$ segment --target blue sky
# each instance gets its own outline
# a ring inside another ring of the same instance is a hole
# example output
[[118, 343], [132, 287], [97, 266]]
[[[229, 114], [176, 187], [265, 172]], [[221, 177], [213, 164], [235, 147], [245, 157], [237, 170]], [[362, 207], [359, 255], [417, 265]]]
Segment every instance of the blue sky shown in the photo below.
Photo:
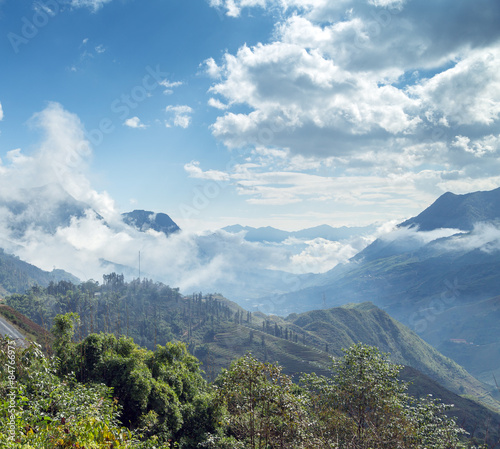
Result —
[[82, 0], [4, 0], [0, 2], [0, 159], [0, 174], [33, 173], [18, 180], [20, 187], [34, 187], [52, 180], [60, 181], [68, 192], [103, 214], [145, 209], [168, 213], [183, 228], [199, 230], [235, 224], [276, 227], [291, 230], [327, 223], [334, 226], [366, 224], [404, 218], [416, 214], [447, 190], [459, 193], [497, 188], [500, 184], [500, 27], [500, 4], [495, 0], [466, 1], [432, 0]]

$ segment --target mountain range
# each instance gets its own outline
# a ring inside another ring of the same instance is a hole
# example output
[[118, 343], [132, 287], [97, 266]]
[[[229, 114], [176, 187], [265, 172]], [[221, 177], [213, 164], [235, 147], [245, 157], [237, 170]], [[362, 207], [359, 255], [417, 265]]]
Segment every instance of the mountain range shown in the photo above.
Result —
[[[243, 258], [222, 278], [217, 281], [217, 290], [241, 304], [245, 309], [285, 316], [290, 314], [341, 306], [345, 304], [370, 302], [415, 331], [428, 342], [462, 365], [482, 381], [492, 385], [500, 376], [500, 333], [496, 323], [500, 322], [499, 296], [500, 292], [500, 233], [498, 226], [500, 211], [500, 188], [492, 191], [457, 195], [447, 192], [416, 217], [404, 221], [391, 232], [380, 237], [349, 260], [322, 274], [293, 274], [283, 271], [249, 267]], [[87, 205], [77, 201], [55, 184], [24, 192], [22, 205], [18, 204], [19, 198], [1, 204], [12, 219], [9, 223], [14, 232], [23, 233], [30, 227], [37, 226], [48, 232], [54, 232], [91, 211], [103, 224], [103, 219]], [[246, 242], [272, 246], [293, 238], [301, 240], [319, 238], [333, 241], [364, 235], [372, 231], [372, 227], [346, 228], [319, 227], [293, 232], [282, 231], [271, 227], [255, 228], [237, 225], [223, 229], [229, 235], [242, 234]], [[0, 280], [4, 293], [21, 292], [35, 283], [46, 285], [51, 281], [76, 279], [63, 271], [44, 272], [28, 265], [18, 268], [22, 261], [4, 253], [0, 259], [7, 273]], [[167, 214], [136, 210], [122, 215], [123, 224], [141, 232], [152, 230], [170, 236], [178, 232], [179, 228]], [[199, 236], [196, 258], [209, 261], [214, 252], [228, 244], [222, 233]], [[100, 261], [111, 270], [117, 267], [135, 274], [138, 270], [110, 261]], [[42, 211], [46, 198], [51, 198], [52, 202], [46, 211]], [[202, 278], [200, 290], [206, 282], [213, 288], [209, 278]]]
[[286, 231], [274, 228], [269, 226], [256, 228], [247, 226], [237, 225], [230, 225], [221, 229], [230, 233], [244, 233], [245, 240], [252, 242], [256, 242], [281, 243], [288, 239], [293, 238], [301, 240], [312, 240], [318, 238], [333, 241], [342, 241], [356, 236], [372, 234], [376, 229], [375, 225], [360, 227], [346, 227], [346, 226], [335, 228], [328, 225], [322, 225], [297, 231]]
[[500, 291], [500, 232], [497, 226], [500, 213], [500, 189], [486, 192], [477, 192], [463, 195], [445, 194], [419, 215], [402, 223], [392, 232], [379, 238], [345, 264], [339, 265], [328, 272], [315, 277], [313, 281], [289, 293], [261, 298], [253, 304], [258, 308], [263, 303], [280, 304], [279, 310], [282, 315], [341, 305], [346, 303], [370, 301], [416, 331], [434, 345], [461, 363], [483, 381], [494, 384], [494, 376], [500, 379], [500, 334], [497, 330], [500, 317], [498, 298]]
[[[477, 398], [494, 410], [500, 407], [492, 397], [494, 381], [500, 377], [500, 243], [500, 233], [497, 228], [500, 202], [500, 189], [489, 192], [479, 192], [463, 195], [445, 194], [419, 215], [402, 223], [391, 232], [380, 237], [345, 263], [323, 274], [292, 276], [288, 272], [273, 270], [249, 271], [244, 263], [234, 272], [242, 275], [228, 278], [222, 287], [242, 292], [248, 300], [240, 302], [243, 307], [219, 297], [230, 311], [223, 323], [214, 328], [213, 321], [192, 314], [204, 301], [190, 302], [185, 298], [168, 306], [167, 315], [176, 317], [176, 323], [168, 334], [188, 342], [210, 372], [217, 372], [235, 358], [250, 350], [260, 358], [279, 362], [287, 373], [310, 372], [326, 373], [330, 355], [341, 356], [341, 348], [360, 342], [376, 346], [384, 352], [390, 352], [393, 361], [407, 365], [403, 373], [415, 382], [414, 391], [423, 394], [431, 389], [460, 401], [470, 397]], [[370, 228], [334, 228], [323, 226], [293, 233], [270, 228], [252, 228], [237, 225], [224, 229], [227, 234], [243, 234], [248, 243], [279, 244], [290, 238], [302, 239], [317, 238], [335, 241], [365, 234]], [[21, 292], [36, 284], [44, 285], [61, 280], [76, 282], [75, 278], [63, 271], [45, 272], [2, 252], [0, 256], [0, 281], [6, 293]], [[36, 224], [51, 233], [87, 213], [88, 207], [55, 190], [60, 204], [41, 217]], [[137, 210], [122, 215], [123, 224], [141, 232], [152, 230], [170, 236], [180, 229], [166, 214]], [[472, 403], [462, 402], [463, 412], [469, 417], [476, 415], [491, 423], [500, 423], [499, 415], [490, 415]], [[223, 233], [200, 236], [201, 248], [225, 246]], [[29, 200], [32, 209], [10, 206], [9, 213], [27, 220], [39, 203]], [[262, 291], [276, 293], [258, 297], [248, 295], [257, 283]], [[53, 186], [31, 194], [54, 195]], [[252, 320], [244, 323], [245, 310], [252, 310]], [[27, 231], [21, 225], [18, 232]], [[199, 258], [211, 256], [200, 253]], [[447, 393], [440, 385], [452, 391]]]

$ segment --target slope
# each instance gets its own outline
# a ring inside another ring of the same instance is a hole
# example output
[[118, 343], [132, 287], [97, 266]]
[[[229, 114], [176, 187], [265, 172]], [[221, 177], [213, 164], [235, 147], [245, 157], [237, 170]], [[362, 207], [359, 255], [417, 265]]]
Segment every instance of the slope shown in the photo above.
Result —
[[490, 191], [482, 191], [459, 195], [448, 192], [441, 196], [430, 206], [417, 216], [406, 221], [401, 224], [402, 227], [411, 226], [416, 226], [422, 231], [428, 231], [440, 228], [454, 228], [464, 230], [472, 230], [475, 224], [479, 222], [488, 222], [500, 220], [500, 188]]
[[57, 282], [61, 281], [78, 282], [78, 278], [62, 270], [55, 269], [51, 272], [44, 271], [35, 266], [21, 260], [17, 257], [6, 253], [0, 247], [0, 294], [15, 293], [22, 293], [32, 286], [37, 285], [48, 286], [50, 282]]
[[[292, 375], [297, 380], [301, 372], [328, 375], [332, 356], [342, 356], [342, 350], [357, 342], [375, 345], [384, 352], [391, 351], [393, 361], [413, 366], [446, 383], [463, 394], [478, 395], [494, 409], [495, 404], [483, 387], [462, 369], [422, 341], [419, 337], [372, 304], [365, 304], [292, 315], [286, 319], [257, 312], [250, 313], [231, 301], [216, 295], [184, 297], [177, 290], [149, 281], [125, 283], [120, 275], [107, 276], [104, 285], [88, 282], [79, 286], [62, 283], [47, 289], [38, 289], [27, 295], [14, 295], [6, 299], [11, 305], [30, 314], [34, 320], [39, 320], [42, 311], [46, 328], [51, 327], [50, 318], [54, 313], [79, 312], [82, 322], [76, 333], [81, 338], [92, 332], [102, 331], [133, 336], [135, 342], [151, 348], [171, 340], [185, 341], [193, 354], [201, 360], [207, 379], [214, 380], [222, 368], [227, 368], [234, 359], [250, 352], [259, 359], [281, 364], [286, 374]], [[478, 435], [485, 430], [484, 423], [497, 422], [500, 417], [474, 401], [466, 401], [467, 406], [452, 412], [464, 420], [466, 426]], [[411, 379], [417, 392], [422, 395], [430, 393], [456, 403], [460, 398], [413, 368]]]

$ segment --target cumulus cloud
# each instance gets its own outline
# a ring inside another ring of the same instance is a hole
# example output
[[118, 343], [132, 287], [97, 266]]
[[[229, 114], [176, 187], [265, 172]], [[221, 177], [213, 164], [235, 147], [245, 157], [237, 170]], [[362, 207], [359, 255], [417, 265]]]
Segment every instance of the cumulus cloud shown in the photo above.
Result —
[[191, 115], [193, 111], [192, 108], [186, 105], [178, 105], [174, 106], [172, 105], [168, 105], [165, 110], [171, 116], [165, 123], [166, 127], [170, 127], [174, 126], [184, 128], [188, 128], [191, 122]]
[[[307, 197], [296, 193], [299, 182], [322, 184], [320, 198], [330, 198], [333, 185], [345, 193], [341, 185], [364, 185], [365, 190], [378, 186], [385, 179], [394, 186], [407, 182], [405, 191], [425, 204], [425, 197], [435, 196], [450, 188], [473, 190], [479, 186], [490, 185], [494, 188], [500, 166], [497, 137], [500, 133], [500, 30], [497, 25], [500, 18], [500, 2], [483, 2], [480, 7], [469, 2], [386, 0], [268, 0], [264, 1], [212, 0], [210, 4], [237, 18], [245, 8], [262, 8], [275, 17], [276, 23], [272, 40], [252, 46], [243, 45], [235, 52], [226, 52], [220, 60], [206, 59], [204, 69], [214, 80], [210, 90], [209, 104], [220, 111], [211, 128], [214, 136], [229, 148], [264, 148], [282, 152], [299, 163], [288, 165], [260, 160], [255, 154], [235, 166], [241, 170], [231, 174], [240, 194], [248, 196], [248, 201], [255, 204], [295, 203]], [[397, 190], [384, 189], [372, 202], [386, 205], [404, 201]], [[311, 172], [325, 170], [335, 171], [335, 183], [327, 176]], [[290, 172], [304, 172], [300, 181], [298, 175]]]
[[491, 125], [498, 120], [500, 112], [500, 47], [494, 47], [473, 51], [452, 68], [442, 72], [410, 89], [411, 94], [418, 97], [423, 104], [426, 115], [432, 122], [450, 126], [455, 124], [460, 125]]
[[221, 67], [219, 67], [213, 58], [210, 58], [205, 61], [202, 65], [203, 66], [205, 71], [210, 77], [215, 78], [219, 77], [219, 76], [221, 72]]
[[136, 129], [145, 129], [147, 126], [141, 122], [141, 120], [136, 116], [128, 119], [124, 122], [124, 126], [125, 126]]
[[220, 99], [210, 98], [208, 102], [209, 105], [217, 109], [223, 110], [228, 109], [229, 105], [223, 103], [219, 100]]

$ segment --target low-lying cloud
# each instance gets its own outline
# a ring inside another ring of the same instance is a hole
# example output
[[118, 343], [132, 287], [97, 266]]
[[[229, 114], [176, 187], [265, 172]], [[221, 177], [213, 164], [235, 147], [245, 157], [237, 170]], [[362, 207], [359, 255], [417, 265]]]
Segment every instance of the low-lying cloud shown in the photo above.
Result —
[[55, 268], [65, 269], [83, 280], [91, 279], [100, 280], [103, 274], [116, 270], [131, 278], [139, 276], [138, 257], [141, 252], [141, 274], [180, 288], [185, 292], [201, 289], [210, 292], [229, 282], [239, 283], [241, 273], [263, 273], [270, 269], [278, 269], [295, 273], [323, 272], [346, 260], [370, 241], [359, 239], [349, 242], [332, 242], [321, 239], [302, 241], [296, 239], [277, 245], [246, 241], [243, 234], [232, 234], [222, 231], [198, 233], [180, 232], [169, 236], [153, 230], [142, 232], [125, 224], [112, 198], [105, 192], [99, 192], [92, 188], [88, 174], [92, 151], [85, 137], [82, 124], [77, 116], [65, 110], [60, 104], [50, 103], [43, 111], [34, 115], [30, 123], [42, 132], [42, 141], [34, 152], [27, 154], [20, 149], [9, 152], [5, 162], [0, 163], [0, 245], [6, 250], [39, 267], [49, 271]]
[[33, 117], [31, 123], [42, 130], [43, 138], [37, 150], [27, 155], [20, 149], [12, 150], [0, 165], [0, 247], [41, 268], [49, 271], [55, 268], [65, 269], [83, 280], [92, 279], [101, 280], [102, 275], [112, 271], [123, 272], [128, 279], [139, 277], [139, 251], [141, 255], [141, 269], [143, 275], [179, 288], [186, 293], [200, 290], [221, 292], [231, 284], [233, 293], [240, 285], [251, 285], [250, 279], [262, 279], [262, 288], [272, 286], [275, 278], [283, 289], [294, 287], [278, 272], [286, 272], [298, 275], [309, 273], [324, 273], [340, 263], [345, 263], [378, 237], [386, 241], [412, 241], [417, 248], [441, 239], [448, 250], [481, 248], [486, 251], [500, 248], [500, 229], [490, 225], [479, 225], [469, 235], [453, 229], [442, 229], [430, 232], [419, 232], [415, 229], [395, 228], [393, 222], [380, 227], [374, 235], [354, 237], [345, 241], [335, 242], [320, 238], [310, 239], [291, 238], [279, 244], [246, 241], [243, 233], [234, 234], [223, 231], [196, 233], [182, 231], [169, 236], [153, 230], [143, 232], [125, 224], [112, 198], [105, 192], [99, 192], [92, 188], [88, 175], [88, 168], [92, 153], [78, 118], [56, 103], [50, 103], [45, 110]]

